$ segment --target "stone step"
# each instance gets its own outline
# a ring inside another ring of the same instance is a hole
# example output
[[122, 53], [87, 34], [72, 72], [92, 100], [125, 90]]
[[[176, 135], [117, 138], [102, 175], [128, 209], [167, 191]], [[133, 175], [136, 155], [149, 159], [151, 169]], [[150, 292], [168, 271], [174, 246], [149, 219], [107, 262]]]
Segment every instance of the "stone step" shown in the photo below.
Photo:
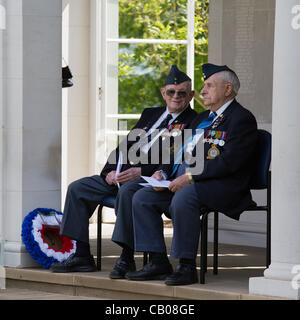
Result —
[[30, 290], [48, 292], [70, 296], [89, 297], [104, 299], [129, 300], [158, 300], [162, 299], [167, 300], [174, 300], [178, 299], [185, 300], [244, 300], [273, 299], [273, 298], [261, 296], [254, 296], [240, 290], [230, 291], [219, 289], [213, 289], [208, 285], [195, 284], [186, 286], [167, 286], [161, 281], [143, 281], [139, 282], [126, 280], [111, 280], [108, 276], [108, 272], [78, 273], [53, 273], [48, 270], [33, 268], [6, 268], [6, 288], [13, 288], [28, 289]]
[[35, 290], [24, 289], [16, 288], [8, 288], [4, 289], [0, 289], [0, 300], [55, 300], [103, 300], [103, 299], [92, 297], [88, 297], [69, 295], [56, 293], [46, 292]]

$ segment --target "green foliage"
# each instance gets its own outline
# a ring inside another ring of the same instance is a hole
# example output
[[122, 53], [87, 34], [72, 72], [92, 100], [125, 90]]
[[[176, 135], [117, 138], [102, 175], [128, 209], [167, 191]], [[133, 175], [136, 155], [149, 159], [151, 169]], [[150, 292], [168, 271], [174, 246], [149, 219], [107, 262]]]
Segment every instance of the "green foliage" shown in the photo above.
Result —
[[[160, 90], [172, 64], [177, 64], [181, 70], [186, 70], [186, 45], [147, 44], [119, 44], [119, 113], [141, 113], [145, 107], [162, 106], [164, 102], [161, 97]], [[185, 40], [187, 33], [187, 0], [119, 0], [119, 38], [126, 38], [151, 39], [172, 39]], [[199, 95], [203, 82], [201, 69], [201, 65], [207, 61], [208, 37], [208, 13], [209, 1], [199, 0], [195, 0], [195, 89], [196, 93], [194, 103], [196, 111], [203, 111], [202, 103]]]

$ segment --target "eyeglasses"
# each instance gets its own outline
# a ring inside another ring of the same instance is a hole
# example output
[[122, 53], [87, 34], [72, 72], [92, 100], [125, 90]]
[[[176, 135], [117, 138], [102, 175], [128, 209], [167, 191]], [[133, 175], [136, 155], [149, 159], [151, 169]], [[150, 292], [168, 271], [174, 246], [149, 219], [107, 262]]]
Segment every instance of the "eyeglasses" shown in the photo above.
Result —
[[183, 98], [185, 98], [187, 96], [187, 92], [185, 91], [176, 91], [172, 89], [168, 89], [167, 91], [166, 89], [166, 93], [169, 97], [173, 97], [175, 94], [176, 92], [178, 96], [178, 97]]

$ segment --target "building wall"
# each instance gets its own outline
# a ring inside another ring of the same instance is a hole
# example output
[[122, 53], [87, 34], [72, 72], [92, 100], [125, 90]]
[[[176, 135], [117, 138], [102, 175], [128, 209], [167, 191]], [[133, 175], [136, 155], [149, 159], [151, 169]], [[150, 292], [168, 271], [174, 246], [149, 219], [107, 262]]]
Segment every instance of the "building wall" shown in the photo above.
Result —
[[2, 233], [5, 241], [4, 250], [4, 261], [7, 266], [19, 266], [31, 264], [21, 240], [21, 228], [24, 217], [31, 211], [38, 207], [48, 207], [60, 210], [61, 201], [61, 1], [33, 0], [10, 0], [2, 2], [6, 9], [6, 28], [3, 37], [3, 90], [1, 110], [2, 120], [1, 127], [2, 159], [2, 186], [1, 193]]
[[[100, 73], [99, 59], [102, 48], [101, 43], [96, 43], [100, 38], [102, 25], [100, 11], [96, 16], [96, 11], [99, 7], [96, 1], [76, 0], [63, 0], [63, 55], [68, 62], [72, 70], [74, 87], [67, 89], [63, 89], [63, 116], [62, 195], [63, 203], [67, 186], [71, 181], [84, 176], [95, 173], [95, 143], [97, 125], [94, 118], [103, 123], [97, 114], [101, 113], [101, 108], [95, 100], [97, 93], [97, 79]], [[272, 103], [272, 76], [273, 64], [275, 0], [244, 0], [240, 1], [232, 0], [210, 0], [209, 50], [209, 61], [221, 64], [229, 64], [238, 74], [241, 81], [241, 88], [238, 99], [242, 104], [253, 112], [257, 119], [260, 127], [271, 131]], [[221, 228], [220, 241], [231, 243], [241, 243], [260, 246], [265, 246], [265, 214], [252, 212], [243, 214], [239, 223], [221, 215]], [[260, 203], [266, 201], [265, 192], [254, 192], [254, 200]], [[105, 218], [112, 222], [115, 218], [113, 211], [106, 210]]]
[[[95, 154], [92, 150], [92, 140], [96, 133], [93, 115], [98, 107], [95, 101], [97, 89], [96, 83], [91, 83], [100, 69], [95, 56], [95, 39], [98, 35], [95, 31], [94, 26], [101, 27], [101, 21], [95, 21], [96, 15], [91, 5], [95, 6], [96, 1], [78, 0], [25, 0], [1, 0], [0, 4], [6, 8], [6, 31], [1, 33], [2, 49], [1, 98], [1, 206], [2, 228], [1, 235], [5, 240], [5, 260], [7, 265], [16, 266], [30, 264], [21, 240], [21, 227], [23, 219], [28, 212], [40, 206], [60, 209], [68, 183], [76, 179], [93, 173]], [[258, 119], [260, 127], [270, 129], [271, 125], [274, 0], [257, 1], [253, 0], [211, 0], [210, 17], [209, 60], [216, 63], [226, 63], [239, 73], [242, 85], [239, 101], [251, 110]], [[264, 246], [265, 217], [260, 213], [242, 214], [241, 222], [236, 222], [222, 216], [220, 242], [224, 242]], [[61, 90], [61, 72], [62, 54], [72, 71], [74, 87]], [[264, 199], [264, 195], [260, 193], [253, 195], [260, 201]], [[101, 45], [96, 49], [101, 51]]]
[[[241, 82], [241, 87], [238, 95], [237, 100], [254, 114], [258, 122], [258, 127], [267, 130], [271, 132], [272, 106], [273, 71], [274, 31], [275, 9], [275, 0], [210, 0], [209, 29], [209, 62], [227, 65], [237, 72]], [[222, 215], [220, 226], [221, 231], [220, 238], [220, 242], [233, 243], [240, 243], [259, 246], [265, 246], [265, 214], [257, 212], [243, 213], [239, 222], [234, 221]], [[264, 203], [266, 200], [266, 195], [264, 191], [253, 192], [254, 200], [259, 203]]]

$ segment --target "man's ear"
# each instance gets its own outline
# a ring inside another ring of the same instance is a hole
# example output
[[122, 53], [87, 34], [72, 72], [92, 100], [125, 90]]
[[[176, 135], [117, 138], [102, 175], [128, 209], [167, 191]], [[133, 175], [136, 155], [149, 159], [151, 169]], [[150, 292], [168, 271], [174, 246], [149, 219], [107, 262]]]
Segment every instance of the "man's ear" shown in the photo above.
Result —
[[161, 96], [162, 94], [163, 99], [165, 99], [165, 91], [166, 93], [165, 87], [161, 87], [163, 88], [160, 88]]
[[233, 92], [233, 87], [231, 83], [226, 83], [226, 87], [225, 94], [226, 97], [230, 96]]

